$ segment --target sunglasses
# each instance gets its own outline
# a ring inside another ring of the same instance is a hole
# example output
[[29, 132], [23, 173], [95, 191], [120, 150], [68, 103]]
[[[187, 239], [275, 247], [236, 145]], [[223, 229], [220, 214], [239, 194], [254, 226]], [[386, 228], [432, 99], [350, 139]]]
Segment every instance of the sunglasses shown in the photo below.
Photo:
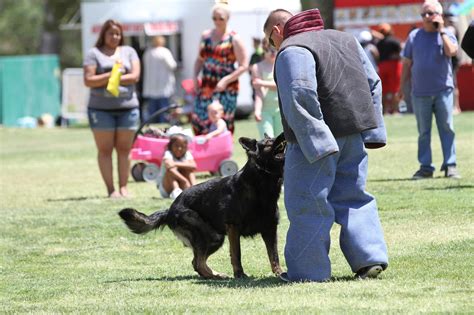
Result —
[[[274, 41], [273, 41], [272, 37], [274, 29], [272, 26], [272, 29], [269, 35], [268, 40], [269, 44], [273, 47], [275, 47]], [[276, 26], [280, 24], [276, 24], [275, 26]]]
[[428, 12], [424, 12], [419, 15], [423, 18], [427, 16], [430, 17], [434, 15], [438, 15], [440, 13], [436, 12], [426, 11]]
[[212, 20], [215, 21], [223, 21], [226, 20], [222, 17], [212, 17]]

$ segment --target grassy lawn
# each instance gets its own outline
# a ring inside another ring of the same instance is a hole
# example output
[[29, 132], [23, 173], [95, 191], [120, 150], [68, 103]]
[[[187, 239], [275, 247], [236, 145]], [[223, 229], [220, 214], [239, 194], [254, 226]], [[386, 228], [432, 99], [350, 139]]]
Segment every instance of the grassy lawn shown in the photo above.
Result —
[[[216, 313], [220, 314], [265, 313], [472, 313], [474, 306], [474, 111], [455, 116], [456, 140], [459, 170], [463, 178], [459, 180], [444, 179], [439, 171], [432, 180], [411, 181], [410, 177], [418, 167], [416, 158], [417, 138], [414, 116], [386, 117], [389, 140], [387, 148], [369, 152], [370, 162], [368, 188], [377, 198], [390, 256], [390, 266], [379, 279], [364, 281], [353, 280], [351, 271], [339, 249], [337, 238], [340, 229], [334, 225], [331, 255], [334, 280], [327, 283], [284, 284], [272, 276], [261, 237], [242, 241], [243, 266], [250, 278], [244, 280], [204, 281], [199, 278], [191, 266], [192, 253], [167, 229], [144, 235], [134, 235], [127, 230], [116, 214], [123, 207], [134, 207], [146, 213], [169, 207], [170, 201], [159, 198], [159, 193], [152, 184], [130, 182], [131, 199], [109, 201], [96, 164], [94, 143], [88, 128], [19, 130], [15, 129], [0, 129], [0, 313]], [[227, 240], [222, 249], [210, 258], [209, 263], [217, 271], [232, 274]], [[283, 251], [288, 222], [281, 197], [281, 221], [279, 235], [280, 256], [285, 269]], [[257, 134], [254, 121], [237, 121], [236, 136], [253, 136]], [[439, 169], [442, 158], [437, 130], [433, 130], [432, 144], [435, 165]], [[241, 167], [245, 160], [243, 149], [236, 143], [234, 158]]]

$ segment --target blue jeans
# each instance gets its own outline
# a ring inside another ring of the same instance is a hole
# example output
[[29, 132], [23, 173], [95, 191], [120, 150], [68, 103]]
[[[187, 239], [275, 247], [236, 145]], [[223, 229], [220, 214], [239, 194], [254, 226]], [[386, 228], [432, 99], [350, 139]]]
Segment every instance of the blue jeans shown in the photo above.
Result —
[[118, 130], [137, 130], [139, 123], [139, 109], [135, 108], [122, 110], [111, 111], [107, 111], [88, 108], [88, 118], [91, 129], [98, 130], [107, 130], [111, 131]]
[[360, 133], [346, 137], [336, 138], [340, 152], [325, 157], [310, 164], [297, 144], [289, 143], [287, 147], [284, 172], [285, 204], [290, 223], [285, 246], [285, 257], [288, 270], [288, 276], [291, 281], [325, 281], [331, 278], [331, 266], [329, 257], [330, 241], [330, 231], [334, 222], [341, 224], [341, 229], [339, 241], [341, 249], [354, 273], [364, 267], [379, 264], [386, 268], [388, 261], [387, 250], [374, 197], [365, 191], [368, 162], [367, 154]]
[[413, 107], [417, 122], [418, 134], [418, 160], [423, 170], [432, 172], [436, 169], [432, 163], [431, 138], [432, 114], [434, 113], [442, 148], [443, 160], [441, 170], [445, 170], [449, 166], [456, 166], [456, 160], [455, 145], [454, 141], [455, 135], [453, 124], [453, 90], [449, 89], [432, 96], [416, 96], [412, 95], [412, 99]]
[[[148, 120], [151, 116], [152, 115], [159, 110], [169, 106], [169, 98], [149, 98], [148, 101], [147, 114], [144, 120]], [[168, 121], [166, 117], [166, 112], [164, 112], [151, 121], [149, 122], [152, 123], [164, 123]]]

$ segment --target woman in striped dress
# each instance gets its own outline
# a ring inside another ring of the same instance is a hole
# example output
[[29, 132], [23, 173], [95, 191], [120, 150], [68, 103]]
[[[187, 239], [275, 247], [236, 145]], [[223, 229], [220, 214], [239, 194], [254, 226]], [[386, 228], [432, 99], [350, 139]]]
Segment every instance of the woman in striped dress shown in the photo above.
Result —
[[[247, 70], [248, 63], [248, 59], [245, 51], [243, 42], [235, 32], [228, 30], [227, 25], [230, 16], [230, 12], [226, 4], [220, 3], [214, 6], [212, 12], [212, 18], [216, 28], [204, 31], [201, 38], [198, 56], [195, 63], [194, 72], [194, 84], [196, 91], [196, 97], [192, 121], [193, 128], [196, 135], [207, 134], [210, 124], [207, 113], [207, 106], [215, 99], [219, 99], [220, 103], [224, 106], [224, 118], [228, 128], [232, 133], [234, 129], [234, 115], [236, 108], [236, 104], [239, 87], [238, 81], [238, 77]], [[201, 72], [201, 85], [198, 84], [198, 77]]]

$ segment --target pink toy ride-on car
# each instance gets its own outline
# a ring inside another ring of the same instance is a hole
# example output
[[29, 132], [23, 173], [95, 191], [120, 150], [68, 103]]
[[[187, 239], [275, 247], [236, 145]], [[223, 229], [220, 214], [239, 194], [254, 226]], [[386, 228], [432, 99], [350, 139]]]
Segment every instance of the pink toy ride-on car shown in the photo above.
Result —
[[[215, 137], [214, 137], [205, 142], [203, 136], [196, 136], [188, 143], [188, 148], [193, 156], [197, 165], [196, 172], [209, 172], [223, 176], [234, 175], [238, 170], [238, 164], [231, 159], [233, 148], [233, 138], [231, 132], [227, 131]], [[131, 160], [140, 161], [132, 167], [131, 174], [135, 181], [142, 181], [155, 182], [158, 178], [163, 155], [167, 148], [169, 139], [165, 138], [157, 138], [141, 135], [137, 135], [131, 151]]]

